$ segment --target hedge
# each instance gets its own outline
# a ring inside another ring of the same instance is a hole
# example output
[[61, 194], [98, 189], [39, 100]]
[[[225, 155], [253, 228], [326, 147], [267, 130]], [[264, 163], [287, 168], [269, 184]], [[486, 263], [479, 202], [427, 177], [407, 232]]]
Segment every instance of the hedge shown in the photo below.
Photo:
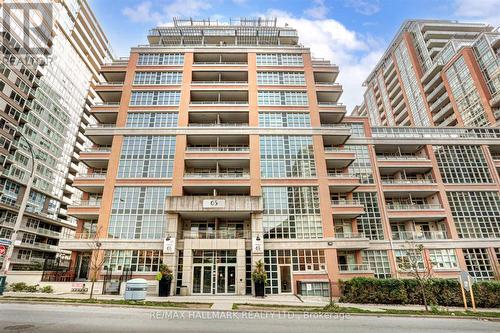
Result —
[[[341, 297], [340, 302], [357, 303], [388, 304], [423, 304], [421, 293], [416, 280], [412, 279], [380, 279], [359, 277], [354, 279], [340, 281]], [[426, 288], [428, 304], [447, 306], [463, 306], [463, 301], [459, 281], [454, 279], [430, 279]], [[488, 308], [496, 308], [500, 307], [500, 281], [481, 281], [473, 284], [476, 306]], [[468, 303], [471, 305], [470, 299], [467, 292]]]

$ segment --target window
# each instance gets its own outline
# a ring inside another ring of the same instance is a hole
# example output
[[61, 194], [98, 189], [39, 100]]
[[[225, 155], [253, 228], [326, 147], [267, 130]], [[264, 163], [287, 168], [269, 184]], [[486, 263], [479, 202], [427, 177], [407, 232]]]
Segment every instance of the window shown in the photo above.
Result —
[[391, 269], [388, 257], [387, 250], [363, 250], [362, 253], [362, 262], [363, 262], [369, 265], [370, 269], [374, 271], [375, 278], [391, 278]]
[[429, 255], [433, 268], [437, 270], [442, 269], [454, 269], [458, 268], [458, 262], [456, 254], [454, 249], [429, 249]]
[[453, 192], [449, 191], [447, 195], [453, 218], [459, 238], [500, 238], [500, 197], [498, 192], [477, 191], [475, 192]]
[[370, 156], [369, 147], [364, 145], [349, 145], [347, 144], [342, 148], [346, 151], [355, 152], [355, 159], [348, 168], [348, 171], [350, 175], [360, 179], [361, 183], [366, 184], [370, 184], [374, 183], [374, 179], [372, 171], [371, 161]]
[[449, 183], [453, 184], [460, 183], [490, 183], [492, 182], [485, 156], [480, 146], [474, 145], [446, 145], [442, 146], [433, 146], [439, 169], [444, 183]]
[[130, 104], [132, 106], [157, 106], [179, 105], [180, 99], [180, 91], [133, 91], [132, 94]]
[[169, 187], [115, 187], [108, 232], [109, 238], [130, 239], [162, 239], [164, 236], [164, 230], [166, 223], [164, 208], [165, 201], [171, 190]]
[[166, 53], [140, 53], [138, 60], [138, 65], [183, 65], [184, 61], [184, 55], [180, 53], [172, 53], [174, 54]]
[[167, 113], [159, 112], [136, 112], [132, 113], [128, 112], [126, 127], [177, 127], [178, 116], [178, 112], [171, 112]]
[[261, 176], [264, 178], [279, 178], [302, 177], [315, 177], [316, 171], [313, 147], [312, 138], [307, 136], [270, 136], [260, 135]]
[[301, 54], [272, 54], [268, 53], [266, 54], [257, 54], [257, 66], [303, 66], [303, 59]]
[[468, 249], [463, 249], [464, 256], [468, 272], [474, 278], [478, 280], [487, 280], [494, 279], [494, 275], [493, 271], [488, 255], [487, 248], [470, 248]]
[[126, 136], [123, 142], [120, 159], [118, 173], [119, 178], [172, 178], [176, 139], [175, 136]]
[[309, 113], [297, 112], [259, 112], [259, 126], [262, 127], [311, 127], [310, 117]]
[[306, 91], [258, 91], [258, 105], [263, 106], [274, 106], [278, 105], [291, 106], [308, 106], [308, 99]]
[[326, 262], [324, 250], [312, 249], [303, 249], [299, 250], [265, 250], [264, 253], [265, 269], [268, 276], [268, 283], [265, 288], [267, 294], [276, 294], [279, 292], [278, 285], [278, 265], [290, 265], [293, 272], [326, 272]]
[[264, 237], [272, 239], [289, 239], [322, 238], [322, 223], [319, 206], [318, 187], [306, 186], [304, 187], [262, 187], [263, 193], [264, 212], [263, 219]]
[[303, 72], [257, 72], [257, 81], [258, 85], [306, 85], [305, 77]]
[[133, 84], [138, 85], [163, 85], [182, 84], [182, 72], [136, 72]]
[[157, 272], [162, 261], [163, 254], [162, 251], [156, 250], [106, 250], [103, 270], [120, 271], [125, 269], [129, 269], [134, 272]]
[[[395, 256], [396, 264], [399, 271], [408, 271], [407, 267], [404, 267], [409, 264], [409, 262], [406, 250], [395, 250], [394, 252]], [[419, 270], [424, 270], [425, 266], [424, 267], [424, 262], [422, 256], [419, 257], [417, 265]], [[409, 268], [410, 271], [414, 269], [413, 266], [410, 270]]]
[[299, 284], [300, 291], [300, 295], [305, 296], [315, 296], [328, 297], [330, 296], [329, 283], [327, 282], [304, 282], [300, 281]]
[[364, 233], [365, 236], [372, 240], [383, 240], [384, 236], [382, 223], [378, 201], [377, 194], [376, 192], [353, 192], [353, 199], [358, 201], [364, 205], [364, 213], [357, 218], [357, 225], [358, 231]]

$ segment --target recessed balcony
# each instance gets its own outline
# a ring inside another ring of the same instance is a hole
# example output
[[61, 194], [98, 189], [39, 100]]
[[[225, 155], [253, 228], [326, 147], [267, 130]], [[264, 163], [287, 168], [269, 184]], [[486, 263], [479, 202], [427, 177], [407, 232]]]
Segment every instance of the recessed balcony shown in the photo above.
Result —
[[363, 214], [364, 214], [364, 205], [360, 201], [356, 200], [342, 199], [344, 200], [332, 200], [331, 203], [332, 209], [332, 213], [334, 218], [355, 218]]
[[99, 82], [94, 86], [95, 91], [100, 98], [104, 103], [119, 103], [121, 98], [123, 87], [123, 82]]
[[339, 264], [338, 266], [340, 275], [341, 274], [355, 274], [356, 276], [363, 275], [373, 276], [373, 271], [368, 264]]
[[190, 104], [195, 105], [248, 105], [248, 91], [238, 90], [231, 91], [227, 90], [219, 91], [201, 91], [196, 90], [191, 91], [191, 95]]
[[338, 169], [345, 168], [352, 164], [356, 158], [356, 153], [338, 146], [325, 146], [325, 157], [328, 170], [329, 169]]
[[[324, 87], [319, 91], [316, 92], [317, 96], [317, 101], [319, 105], [326, 105], [330, 104], [337, 103], [342, 93], [342, 87], [340, 86], [333, 85], [328, 87], [328, 89]], [[318, 85], [316, 88], [318, 89]]]
[[363, 233], [357, 232], [335, 232], [334, 239], [335, 237], [335, 247], [339, 249], [348, 250], [358, 250], [365, 249], [370, 247], [369, 240]]
[[194, 53], [194, 62], [193, 64], [196, 68], [206, 66], [210, 67], [215, 66], [222, 66], [226, 67], [231, 66], [247, 66], [248, 62], [248, 58], [246, 53], [200, 53]]
[[220, 112], [218, 113], [214, 112], [189, 112], [189, 126], [192, 127], [244, 127], [248, 126], [248, 112]]
[[423, 221], [431, 221], [440, 220], [446, 217], [446, 213], [442, 205], [437, 203], [413, 203], [393, 201], [393, 202], [386, 202], [387, 210], [387, 214], [390, 221], [402, 221], [406, 220]]
[[397, 241], [401, 240], [404, 241], [411, 240], [418, 241], [441, 240], [448, 239], [446, 231], [392, 231], [392, 240]]
[[[248, 135], [209, 136], [201, 135], [188, 135], [187, 140], [186, 152], [189, 153], [197, 154], [197, 156], [191, 156], [191, 158], [196, 158], [200, 154], [220, 153], [233, 154], [249, 153], [249, 139]], [[206, 156], [204, 155], [200, 155], [199, 157]]]
[[192, 71], [192, 80], [191, 84], [196, 86], [197, 89], [204, 88], [210, 89], [214, 86], [246, 86], [248, 83], [248, 72], [240, 71]]
[[106, 177], [106, 173], [89, 173], [87, 174], [80, 174], [74, 179], [73, 186], [79, 189], [84, 192], [89, 193], [103, 193], [104, 185]]
[[110, 156], [111, 151], [111, 147], [89, 147], [83, 149], [80, 153], [80, 160], [90, 167], [95, 168], [106, 168], [108, 164]]
[[386, 177], [382, 177], [382, 181], [384, 193], [389, 196], [393, 193], [401, 192], [406, 193], [412, 193], [412, 195], [425, 196], [438, 192], [439, 190], [435, 180], [429, 177], [424, 177], [408, 176], [402, 178]]
[[314, 70], [313, 74], [314, 76], [314, 80], [317, 85], [330, 84], [336, 83], [335, 82], [339, 73], [338, 71], [322, 71]]

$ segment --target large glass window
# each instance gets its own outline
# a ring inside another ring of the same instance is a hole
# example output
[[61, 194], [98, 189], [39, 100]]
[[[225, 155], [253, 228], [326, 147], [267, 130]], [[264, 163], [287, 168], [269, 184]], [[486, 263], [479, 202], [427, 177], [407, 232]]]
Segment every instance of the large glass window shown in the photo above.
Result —
[[133, 84], [138, 85], [162, 85], [177, 84], [181, 84], [182, 80], [182, 72], [136, 72], [135, 75]]
[[440, 146], [433, 146], [439, 169], [444, 183], [449, 183], [453, 184], [458, 183], [490, 183], [492, 182], [485, 156], [480, 146], [474, 145], [444, 145]]
[[263, 187], [263, 198], [264, 208], [263, 223], [265, 238], [275, 238], [279, 239], [296, 238], [302, 239], [307, 238], [322, 238], [322, 223], [319, 205], [318, 187], [307, 186], [305, 187]]
[[132, 113], [128, 112], [126, 127], [177, 127], [178, 116], [178, 112], [170, 112], [166, 113], [160, 112], [136, 112]]
[[118, 173], [118, 178], [168, 178], [172, 177], [176, 140], [175, 136], [126, 136], [123, 142], [120, 159]]
[[380, 240], [384, 239], [383, 229], [378, 200], [376, 192], [353, 192], [353, 199], [358, 201], [364, 205], [364, 213], [357, 218], [357, 225], [358, 231], [364, 233], [365, 236], [372, 240]]
[[158, 106], [179, 105], [180, 101], [180, 91], [133, 91], [132, 94], [130, 104], [132, 106]]
[[474, 279], [481, 280], [487, 280], [494, 279], [494, 274], [490, 260], [488, 256], [488, 252], [486, 248], [468, 248], [463, 250], [464, 256], [468, 272]]
[[259, 112], [259, 126], [262, 127], [311, 127], [310, 117], [309, 113], [299, 112]]
[[108, 232], [109, 238], [130, 239], [163, 239], [166, 225], [166, 221], [164, 209], [166, 197], [170, 194], [171, 188], [167, 187], [116, 187], [114, 193]]
[[105, 253], [104, 270], [110, 269], [112, 271], [128, 269], [134, 272], [157, 272], [162, 261], [163, 256], [162, 251], [156, 250], [107, 250]]
[[257, 81], [259, 85], [306, 85], [305, 77], [303, 72], [257, 72]]
[[303, 106], [308, 105], [308, 99], [306, 91], [258, 91], [258, 105], [263, 106], [274, 106], [278, 105], [291, 106]]
[[477, 192], [447, 192], [448, 201], [450, 205], [451, 211], [459, 238], [500, 238], [500, 197], [498, 192], [475, 191]]
[[264, 178], [278, 178], [301, 177], [314, 177], [316, 173], [312, 138], [307, 136], [265, 136], [260, 136], [261, 164], [261, 176]]
[[437, 270], [442, 269], [454, 269], [458, 268], [458, 262], [456, 254], [454, 249], [429, 249], [429, 255], [433, 268]]
[[387, 250], [363, 250], [362, 253], [362, 261], [370, 266], [370, 269], [374, 271], [375, 278], [391, 278], [391, 269], [388, 257]]
[[280, 54], [282, 53], [276, 54], [267, 53], [263, 54], [257, 54], [257, 65], [260, 66], [303, 66], [303, 58], [301, 54]]
[[184, 55], [180, 53], [140, 53], [138, 60], [138, 65], [182, 65], [184, 62]]

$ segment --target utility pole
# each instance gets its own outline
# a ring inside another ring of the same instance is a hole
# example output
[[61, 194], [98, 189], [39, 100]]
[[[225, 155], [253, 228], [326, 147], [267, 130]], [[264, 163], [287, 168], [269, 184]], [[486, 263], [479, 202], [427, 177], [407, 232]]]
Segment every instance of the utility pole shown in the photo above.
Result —
[[3, 273], [1, 275], [7, 276], [10, 266], [12, 257], [15, 243], [17, 239], [17, 234], [21, 226], [23, 216], [28, 202], [29, 196], [34, 179], [35, 173], [36, 163], [33, 148], [31, 144], [22, 133], [21, 131], [16, 131], [26, 142], [30, 151], [31, 155], [31, 172], [25, 189], [16, 220], [13, 231], [10, 238], [11, 239], [11, 243], [8, 247], [2, 268]]

